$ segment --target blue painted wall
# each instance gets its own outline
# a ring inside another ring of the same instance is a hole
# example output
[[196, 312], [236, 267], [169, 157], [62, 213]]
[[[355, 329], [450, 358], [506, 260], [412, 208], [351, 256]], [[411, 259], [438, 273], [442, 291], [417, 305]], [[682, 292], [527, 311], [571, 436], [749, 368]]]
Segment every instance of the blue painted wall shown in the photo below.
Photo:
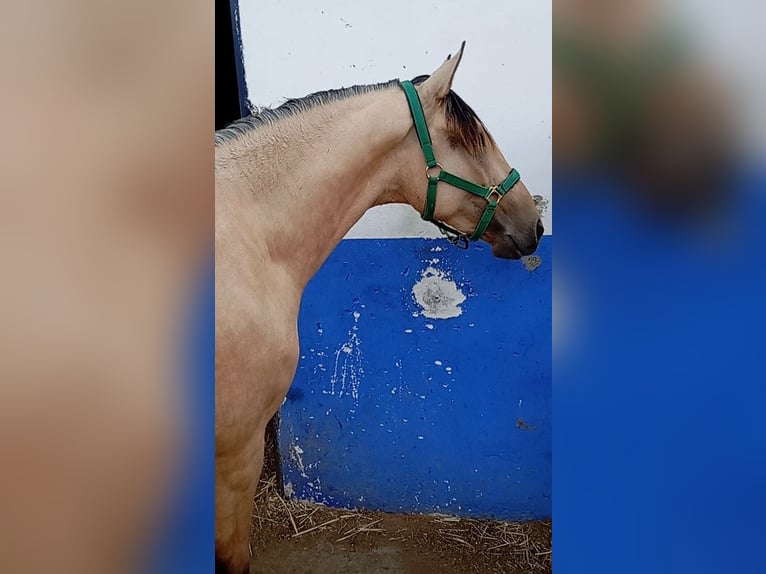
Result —
[[[511, 519], [547, 518], [551, 513], [551, 238], [545, 236], [537, 254], [543, 262], [531, 272], [520, 262], [495, 259], [485, 244], [474, 244], [469, 251], [460, 251], [441, 239], [360, 239], [343, 241], [305, 290], [300, 317], [301, 357], [296, 377], [282, 410], [280, 444], [286, 487], [298, 497], [337, 506], [408, 512], [432, 512]], [[429, 266], [446, 275], [466, 297], [458, 317], [446, 319], [426, 318], [411, 291]]]

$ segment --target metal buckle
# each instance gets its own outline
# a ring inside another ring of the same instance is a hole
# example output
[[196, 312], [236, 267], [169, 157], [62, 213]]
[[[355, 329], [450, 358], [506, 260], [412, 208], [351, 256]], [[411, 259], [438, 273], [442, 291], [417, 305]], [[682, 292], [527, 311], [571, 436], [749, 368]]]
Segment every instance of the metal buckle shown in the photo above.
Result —
[[457, 231], [458, 230], [453, 231], [445, 227], [447, 225], [440, 222], [437, 226], [442, 234], [445, 236], [452, 245], [464, 250], [468, 249], [470, 242], [467, 235]]
[[466, 250], [469, 248], [470, 242], [466, 235], [461, 234], [457, 236], [448, 238], [452, 245], [460, 249]]
[[490, 192], [486, 198], [487, 202], [490, 203], [493, 201], [491, 199], [493, 194], [497, 194], [497, 201], [494, 203], [499, 203], [499, 201], [505, 196], [498, 191], [498, 186], [493, 186], [490, 188]]

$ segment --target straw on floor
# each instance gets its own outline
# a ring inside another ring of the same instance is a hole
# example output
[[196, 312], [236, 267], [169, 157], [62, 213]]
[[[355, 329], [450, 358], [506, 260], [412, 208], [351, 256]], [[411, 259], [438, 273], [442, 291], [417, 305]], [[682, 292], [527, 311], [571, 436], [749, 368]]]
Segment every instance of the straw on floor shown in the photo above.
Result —
[[[436, 514], [428, 515], [406, 515], [334, 508], [280, 496], [273, 476], [262, 481], [255, 497], [255, 510], [253, 514], [254, 540], [260, 546], [277, 543], [283, 540], [315, 536], [319, 536], [338, 544], [373, 544], [386, 541], [415, 546], [420, 551], [437, 553], [442, 558], [446, 557], [465, 568], [466, 573], [507, 572], [551, 573], [551, 521], [513, 522], [473, 519]], [[251, 545], [251, 553], [259, 550]]]

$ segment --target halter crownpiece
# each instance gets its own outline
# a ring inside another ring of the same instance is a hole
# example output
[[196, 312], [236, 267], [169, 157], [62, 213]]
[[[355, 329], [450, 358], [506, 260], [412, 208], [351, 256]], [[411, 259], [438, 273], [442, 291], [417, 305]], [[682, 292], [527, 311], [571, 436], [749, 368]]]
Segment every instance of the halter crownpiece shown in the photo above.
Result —
[[[425, 171], [428, 184], [426, 200], [421, 216], [423, 220], [434, 223], [456, 246], [468, 248], [468, 242], [480, 239], [492, 220], [498, 205], [503, 196], [510, 191], [519, 180], [520, 176], [516, 169], [511, 169], [510, 173], [499, 185], [488, 187], [476, 184], [448, 172], [435, 160], [430, 135], [420, 99], [412, 81], [401, 81], [400, 85], [406, 96], [417, 135], [425, 160], [426, 167]], [[487, 201], [487, 205], [474, 231], [470, 236], [440, 221], [433, 219], [437, 194], [437, 185], [440, 180], [454, 187], [483, 198]]]

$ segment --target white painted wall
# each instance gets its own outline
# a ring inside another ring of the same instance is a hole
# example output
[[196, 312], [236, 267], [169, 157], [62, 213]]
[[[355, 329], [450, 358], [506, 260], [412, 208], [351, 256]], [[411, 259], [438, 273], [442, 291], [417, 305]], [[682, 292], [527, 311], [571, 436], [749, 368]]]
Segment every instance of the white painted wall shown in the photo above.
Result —
[[[277, 106], [287, 98], [300, 97], [319, 90], [382, 82], [395, 78], [407, 79], [433, 71], [466, 40], [466, 50], [453, 87], [475, 110], [489, 128], [509, 162], [518, 169], [531, 193], [544, 196], [550, 203], [544, 219], [547, 234], [552, 233], [551, 160], [551, 0], [442, 0], [438, 1], [396, 0], [377, 2], [358, 0], [239, 0], [245, 71], [251, 103], [260, 106]], [[369, 211], [346, 237], [439, 237], [439, 232], [433, 225], [421, 221], [418, 213], [408, 206], [382, 206]]]

